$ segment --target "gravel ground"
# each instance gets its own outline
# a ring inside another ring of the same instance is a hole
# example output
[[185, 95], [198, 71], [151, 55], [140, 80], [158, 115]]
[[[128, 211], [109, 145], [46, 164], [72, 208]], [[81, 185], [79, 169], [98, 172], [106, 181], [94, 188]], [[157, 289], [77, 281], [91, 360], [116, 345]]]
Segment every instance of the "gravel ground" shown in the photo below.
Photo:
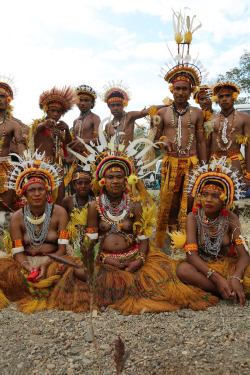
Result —
[[[94, 323], [96, 336], [98, 341], [103, 369], [103, 375], [115, 375], [116, 371], [113, 364], [113, 354], [109, 354], [111, 344], [119, 335], [124, 342], [126, 349], [132, 349], [122, 374], [127, 375], [190, 374], [195, 375], [202, 374], [245, 375], [249, 374], [250, 361], [249, 354], [249, 301], [244, 308], [234, 307], [230, 301], [221, 301], [217, 306], [209, 308], [205, 311], [195, 312], [187, 309], [170, 313], [152, 314], [145, 314], [138, 316], [124, 316], [113, 310], [107, 309], [101, 312], [95, 312]], [[67, 311], [45, 311], [30, 315], [19, 313], [13, 304], [0, 312], [0, 375], [38, 374], [45, 375], [55, 374], [59, 375], [98, 374], [98, 367], [89, 326], [89, 314], [77, 314]]]

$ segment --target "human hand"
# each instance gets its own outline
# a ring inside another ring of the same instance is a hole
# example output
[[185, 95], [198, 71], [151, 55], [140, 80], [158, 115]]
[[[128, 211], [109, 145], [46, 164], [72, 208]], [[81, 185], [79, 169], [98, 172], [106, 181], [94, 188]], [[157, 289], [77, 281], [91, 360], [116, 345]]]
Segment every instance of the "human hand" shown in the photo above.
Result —
[[77, 140], [70, 142], [68, 145], [68, 147], [72, 149], [74, 151], [84, 151], [85, 149], [85, 147], [83, 143], [78, 140]]
[[243, 180], [246, 186], [245, 186], [244, 190], [247, 191], [250, 186], [250, 179], [249, 179], [245, 177], [243, 177]]
[[67, 130], [69, 129], [68, 125], [63, 121], [59, 121], [57, 124], [57, 128], [62, 131]]
[[232, 278], [231, 281], [231, 286], [234, 293], [234, 305], [238, 304], [237, 303], [237, 297], [238, 297], [240, 305], [242, 308], [244, 305], [246, 300], [245, 295], [245, 293], [242, 285], [238, 279]]
[[143, 266], [143, 261], [140, 257], [139, 259], [136, 259], [129, 262], [125, 262], [124, 264], [126, 265], [126, 271], [133, 273], [134, 272], [141, 268], [142, 264]]
[[163, 148], [169, 152], [172, 152], [173, 150], [173, 142], [170, 141], [166, 138], [165, 137], [162, 141], [164, 145], [163, 144]]
[[42, 263], [44, 264], [41, 264], [34, 269], [34, 271], [38, 270], [40, 271], [38, 277], [37, 276], [36, 281], [38, 281], [42, 280], [46, 277], [46, 273], [48, 266], [46, 263]]
[[55, 126], [57, 125], [55, 120], [51, 119], [46, 119], [43, 123], [45, 127], [45, 128], [50, 129], [54, 126]]
[[105, 260], [105, 264], [108, 264], [120, 269], [125, 269], [126, 266], [126, 262], [124, 262], [121, 260], [117, 258], [113, 258], [107, 257]]
[[219, 292], [223, 299], [233, 299], [235, 298], [235, 294], [231, 286], [228, 282], [224, 277], [221, 276], [217, 278], [215, 282]]

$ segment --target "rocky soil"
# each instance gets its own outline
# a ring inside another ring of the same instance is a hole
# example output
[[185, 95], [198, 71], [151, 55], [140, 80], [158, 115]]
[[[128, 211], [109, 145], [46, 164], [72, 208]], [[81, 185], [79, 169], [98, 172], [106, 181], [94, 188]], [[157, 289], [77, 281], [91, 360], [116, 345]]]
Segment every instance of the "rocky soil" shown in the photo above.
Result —
[[[110, 351], [110, 345], [119, 335], [124, 342], [126, 349], [131, 349], [130, 355], [122, 374], [127, 375], [187, 374], [198, 375], [208, 374], [237, 375], [248, 375], [250, 366], [249, 349], [250, 338], [249, 333], [249, 301], [244, 308], [234, 307], [230, 301], [221, 301], [216, 307], [212, 307], [204, 311], [183, 310], [170, 313], [152, 314], [145, 314], [138, 316], [124, 316], [115, 311], [108, 309], [98, 312], [94, 312], [94, 325], [100, 351], [103, 375], [115, 375], [116, 371], [113, 362], [113, 355]], [[62, 375], [98, 374], [98, 367], [89, 325], [89, 314], [76, 314], [71, 312], [49, 311], [40, 312], [32, 315], [25, 315], [18, 312], [13, 304], [0, 312], [0, 375], [28, 374], [47, 375], [53, 374]]]

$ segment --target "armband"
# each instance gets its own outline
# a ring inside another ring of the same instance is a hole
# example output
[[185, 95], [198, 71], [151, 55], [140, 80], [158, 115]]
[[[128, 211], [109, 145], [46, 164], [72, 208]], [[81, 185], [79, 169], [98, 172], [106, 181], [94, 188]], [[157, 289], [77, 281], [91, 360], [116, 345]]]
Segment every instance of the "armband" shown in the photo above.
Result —
[[24, 252], [25, 250], [23, 246], [23, 242], [22, 239], [16, 239], [18, 240], [14, 240], [12, 244], [13, 248], [12, 249], [12, 257], [14, 257], [14, 255], [20, 252]]
[[240, 238], [236, 238], [234, 241], [236, 245], [243, 245], [243, 240]]
[[103, 264], [104, 264], [107, 257], [108, 256], [103, 253], [100, 254], [100, 259]]
[[207, 273], [207, 279], [209, 279], [213, 274], [213, 273], [217, 272], [211, 268], [210, 267]]
[[187, 244], [183, 247], [185, 248], [185, 253], [192, 251], [198, 251], [198, 245], [196, 244]]
[[245, 178], [250, 179], [250, 173], [245, 173], [244, 176]]
[[63, 244], [67, 245], [69, 243], [68, 238], [68, 232], [66, 231], [58, 231], [58, 244]]
[[98, 227], [95, 227], [91, 228], [86, 228], [86, 235], [92, 240], [98, 239]]
[[138, 240], [141, 240], [139, 241], [147, 239], [150, 237], [143, 235], [139, 235], [137, 236]]

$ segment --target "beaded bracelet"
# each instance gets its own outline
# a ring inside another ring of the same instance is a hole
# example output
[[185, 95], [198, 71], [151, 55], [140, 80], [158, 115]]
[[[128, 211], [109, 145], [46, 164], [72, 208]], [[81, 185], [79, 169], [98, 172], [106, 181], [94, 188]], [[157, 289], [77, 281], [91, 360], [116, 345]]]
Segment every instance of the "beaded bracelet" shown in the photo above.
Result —
[[145, 263], [146, 259], [146, 255], [142, 252], [138, 252], [136, 259], [140, 259], [143, 261], [143, 265]]
[[209, 279], [213, 274], [213, 273], [217, 272], [216, 271], [210, 268], [209, 269], [207, 273], [207, 278]]
[[243, 279], [241, 279], [238, 277], [233, 275], [233, 277], [232, 275], [230, 279], [233, 279], [231, 278], [236, 279], [239, 281], [240, 281], [241, 285], [243, 283]]

